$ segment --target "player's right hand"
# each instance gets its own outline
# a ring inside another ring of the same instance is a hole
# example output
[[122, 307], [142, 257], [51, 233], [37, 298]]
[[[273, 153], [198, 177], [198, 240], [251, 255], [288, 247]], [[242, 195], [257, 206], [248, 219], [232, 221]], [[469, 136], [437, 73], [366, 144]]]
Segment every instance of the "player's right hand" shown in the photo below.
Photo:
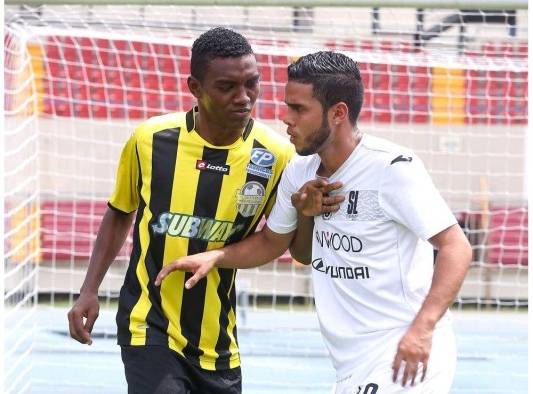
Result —
[[91, 345], [92, 343], [91, 333], [95, 322], [99, 313], [99, 305], [97, 293], [88, 293], [82, 292], [73, 306], [68, 313], [69, 329], [71, 337], [81, 343]]
[[185, 284], [185, 288], [190, 289], [200, 280], [206, 276], [214, 267], [216, 263], [216, 260], [220, 253], [218, 250], [214, 250], [189, 256], [185, 256], [171, 263], [164, 266], [158, 274], [155, 281], [155, 286], [160, 286], [165, 277], [166, 277], [171, 273], [178, 270], [188, 272], [192, 272], [193, 274], [187, 281]]
[[306, 216], [317, 216], [326, 213], [335, 212], [340, 209], [340, 203], [346, 198], [342, 195], [329, 195], [329, 193], [342, 187], [342, 183], [337, 181], [338, 182], [328, 183], [324, 178], [318, 178], [307, 182], [295, 193], [291, 197], [291, 202], [298, 212]]

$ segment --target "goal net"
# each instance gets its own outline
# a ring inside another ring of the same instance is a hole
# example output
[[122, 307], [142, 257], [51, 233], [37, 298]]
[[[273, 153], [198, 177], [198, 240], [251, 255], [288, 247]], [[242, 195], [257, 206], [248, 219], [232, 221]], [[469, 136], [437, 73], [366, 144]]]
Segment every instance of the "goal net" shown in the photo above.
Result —
[[[62, 6], [6, 6], [4, 38], [4, 186], [4, 214], [5, 392], [25, 392], [32, 388], [50, 389], [58, 380], [39, 372], [44, 368], [69, 368], [69, 356], [83, 350], [67, 338], [66, 310], [77, 296], [106, 203], [114, 185], [114, 177], [121, 148], [136, 125], [149, 116], [190, 109], [195, 102], [186, 85], [192, 41], [205, 30], [221, 24], [245, 34], [256, 52], [261, 78], [261, 93], [253, 114], [283, 135], [284, 92], [287, 65], [299, 56], [319, 50], [341, 50], [359, 63], [366, 91], [359, 127], [364, 131], [409, 146], [420, 155], [474, 248], [474, 261], [455, 306], [475, 323], [490, 311], [493, 316], [519, 318], [528, 304], [528, 230], [526, 138], [528, 119], [528, 73], [527, 10], [481, 10], [339, 7]], [[239, 304], [238, 316], [243, 360], [248, 356], [301, 357], [311, 360], [325, 356], [314, 312], [311, 269], [285, 256], [259, 269], [240, 271], [237, 280]], [[113, 315], [132, 243], [129, 238], [99, 289], [104, 311], [112, 317], [99, 319], [94, 331], [105, 339], [114, 336]], [[333, 381], [312, 383], [297, 374], [311, 364], [286, 363], [283, 374], [291, 385], [302, 390], [317, 386], [324, 393]], [[518, 392], [528, 377], [517, 353], [512, 371]], [[121, 392], [119, 383], [104, 379], [88, 383], [87, 392], [99, 386], [105, 392]], [[466, 361], [495, 356], [497, 349], [481, 355], [467, 343], [460, 354]], [[332, 377], [328, 360], [315, 365], [317, 376]], [[498, 325], [484, 337], [489, 341], [507, 333], [504, 323]], [[60, 348], [67, 355], [51, 361], [43, 356]], [[458, 373], [473, 376], [481, 372], [474, 367]], [[79, 382], [72, 376], [63, 381], [66, 388]], [[255, 331], [261, 331], [260, 340], [246, 340]], [[507, 376], [500, 365], [492, 376]], [[258, 386], [271, 380], [269, 376], [258, 377]], [[511, 345], [523, 339], [519, 334], [512, 334]], [[96, 349], [104, 354], [112, 347]]]

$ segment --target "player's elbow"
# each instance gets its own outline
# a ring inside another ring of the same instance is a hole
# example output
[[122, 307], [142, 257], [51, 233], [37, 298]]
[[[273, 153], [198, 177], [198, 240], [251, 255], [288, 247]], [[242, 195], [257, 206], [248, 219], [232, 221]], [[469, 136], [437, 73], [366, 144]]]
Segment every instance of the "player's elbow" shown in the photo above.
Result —
[[465, 258], [466, 263], [468, 266], [472, 262], [473, 256], [473, 250], [471, 245], [466, 238], [465, 236], [464, 239], [462, 243], [462, 247]]
[[307, 265], [311, 264], [312, 258], [310, 251], [306, 251], [300, 250], [292, 245], [289, 249], [289, 251], [293, 259], [302, 264]]

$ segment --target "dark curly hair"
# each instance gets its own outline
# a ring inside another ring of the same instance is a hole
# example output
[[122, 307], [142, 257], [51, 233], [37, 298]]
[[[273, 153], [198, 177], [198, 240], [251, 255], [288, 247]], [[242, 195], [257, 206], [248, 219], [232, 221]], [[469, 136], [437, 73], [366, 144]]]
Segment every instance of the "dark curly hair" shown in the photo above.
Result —
[[322, 51], [306, 55], [300, 58], [288, 67], [288, 80], [313, 85], [313, 95], [322, 105], [325, 111], [338, 102], [344, 102], [347, 106], [349, 110], [349, 118], [352, 125], [355, 125], [363, 103], [364, 88], [361, 78], [357, 63], [347, 56], [342, 54], [329, 51]]
[[232, 57], [239, 57], [252, 54], [254, 53], [249, 43], [244, 36], [232, 30], [221, 27], [216, 27], [205, 32], [198, 37], [194, 42], [192, 48], [190, 71], [192, 76], [202, 82], [205, 75], [209, 62], [215, 58], [219, 57], [223, 58]]

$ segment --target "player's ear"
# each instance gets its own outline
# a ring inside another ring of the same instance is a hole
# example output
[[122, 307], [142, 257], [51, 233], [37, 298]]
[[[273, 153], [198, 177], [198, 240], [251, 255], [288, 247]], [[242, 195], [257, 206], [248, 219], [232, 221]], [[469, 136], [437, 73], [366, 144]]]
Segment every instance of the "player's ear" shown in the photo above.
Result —
[[328, 110], [331, 123], [333, 126], [337, 126], [341, 124], [348, 119], [349, 115], [349, 110], [345, 102], [338, 102], [331, 107], [329, 111]]
[[201, 96], [201, 89], [202, 91], [201, 83], [196, 78], [191, 75], [190, 75], [187, 80], [188, 88], [195, 98], [199, 99]]

